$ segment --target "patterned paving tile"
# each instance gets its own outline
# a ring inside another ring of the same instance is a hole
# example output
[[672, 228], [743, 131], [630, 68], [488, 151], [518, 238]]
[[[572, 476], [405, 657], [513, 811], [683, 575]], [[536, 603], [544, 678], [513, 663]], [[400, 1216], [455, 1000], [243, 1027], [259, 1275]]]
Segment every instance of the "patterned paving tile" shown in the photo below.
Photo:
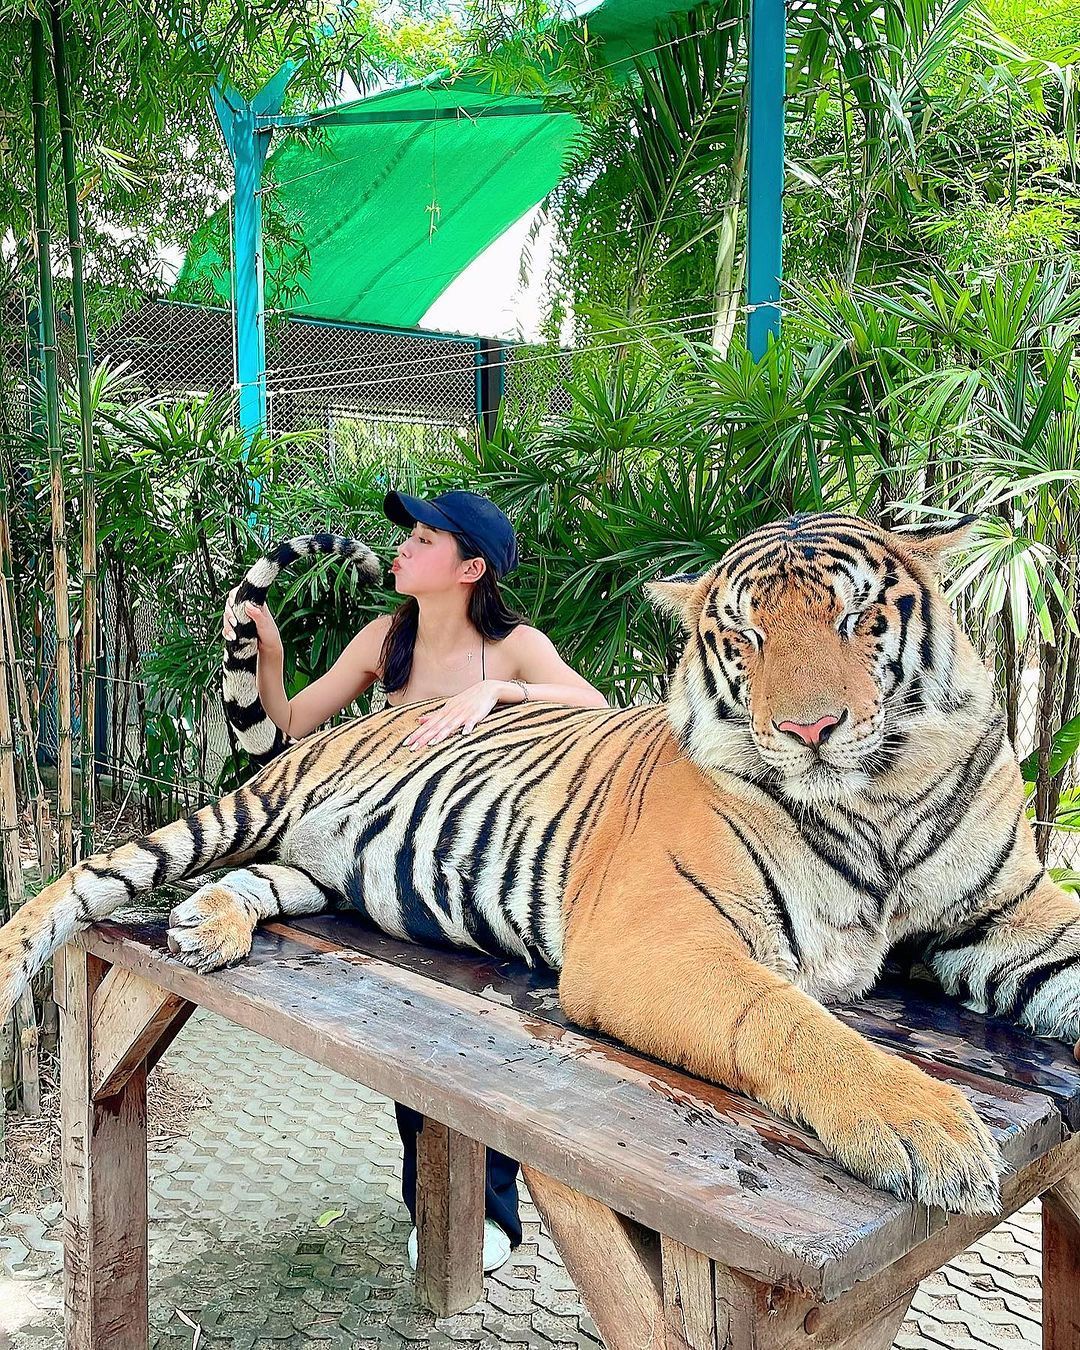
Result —
[[[150, 1161], [151, 1350], [193, 1350], [194, 1324], [201, 1328], [200, 1347], [230, 1350], [408, 1350], [465, 1350], [469, 1347], [527, 1346], [536, 1350], [597, 1350], [600, 1340], [530, 1202], [523, 1202], [525, 1240], [508, 1265], [485, 1281], [485, 1301], [452, 1318], [437, 1320], [416, 1304], [404, 1248], [410, 1223], [398, 1189], [400, 1150], [390, 1103], [367, 1089], [207, 1014], [198, 1014], [167, 1054], [170, 1067], [204, 1084], [212, 1105], [193, 1119], [189, 1134]], [[897, 1350], [1020, 1350], [1040, 1344], [1039, 1207], [1034, 1203], [921, 1285], [895, 1344]], [[0, 1212], [0, 1350], [61, 1350], [59, 1209], [53, 1204], [34, 1216]], [[329, 1209], [344, 1209], [343, 1217], [320, 1229], [316, 1220]]]

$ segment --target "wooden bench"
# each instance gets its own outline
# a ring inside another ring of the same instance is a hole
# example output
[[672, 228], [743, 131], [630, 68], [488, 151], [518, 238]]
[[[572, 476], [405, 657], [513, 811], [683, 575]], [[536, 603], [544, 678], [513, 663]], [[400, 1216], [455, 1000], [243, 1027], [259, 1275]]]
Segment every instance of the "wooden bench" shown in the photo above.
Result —
[[65, 950], [56, 970], [61, 1009], [67, 1350], [144, 1350], [147, 1344], [146, 1074], [196, 1005], [201, 1006], [418, 1110], [427, 1118], [419, 1156], [419, 1297], [440, 1314], [459, 1310], [481, 1299], [483, 1144], [522, 1160], [529, 1189], [594, 1320], [611, 1350], [653, 1346], [751, 1350], [880, 1350], [891, 1345], [917, 1284], [1034, 1196], [1043, 1195], [1044, 1345], [1059, 1350], [1080, 1346], [1080, 1133], [1080, 1078], [1069, 1048], [1031, 1039], [939, 1000], [922, 986], [896, 987], [839, 1013], [872, 1039], [964, 1089], [992, 1129], [1010, 1165], [1001, 1217], [945, 1217], [863, 1186], [831, 1160], [814, 1137], [741, 1097], [570, 1026], [559, 1009], [551, 973], [405, 944], [373, 932], [347, 916], [323, 916], [260, 928], [248, 963], [205, 977], [166, 955], [163, 927], [100, 925]]

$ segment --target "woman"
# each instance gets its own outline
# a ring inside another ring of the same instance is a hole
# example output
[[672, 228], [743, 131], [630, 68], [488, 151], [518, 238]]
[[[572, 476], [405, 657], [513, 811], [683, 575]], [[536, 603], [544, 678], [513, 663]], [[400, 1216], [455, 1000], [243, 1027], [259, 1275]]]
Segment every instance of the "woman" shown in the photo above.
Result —
[[[409, 531], [391, 567], [397, 593], [409, 597], [393, 614], [373, 620], [356, 635], [331, 669], [290, 700], [283, 685], [284, 650], [275, 622], [266, 607], [248, 606], [258, 634], [257, 684], [264, 709], [276, 725], [295, 739], [307, 735], [350, 704], [377, 681], [381, 681], [389, 706], [435, 698], [446, 701], [424, 715], [404, 743], [415, 750], [470, 731], [498, 704], [534, 701], [581, 707], [606, 707], [605, 697], [563, 662], [549, 639], [506, 606], [497, 582], [517, 566], [516, 538], [509, 520], [492, 502], [475, 493], [454, 490], [427, 501], [395, 492], [388, 493], [383, 506], [388, 518]], [[517, 1162], [488, 1150], [485, 1195], [484, 1270], [498, 1269], [522, 1238], [517, 1201]], [[404, 1153], [402, 1196], [416, 1224], [416, 1138], [423, 1121], [418, 1113], [395, 1104]], [[223, 619], [226, 637], [233, 636], [232, 593]], [[409, 1238], [409, 1263], [416, 1268], [417, 1240], [415, 1226]]]

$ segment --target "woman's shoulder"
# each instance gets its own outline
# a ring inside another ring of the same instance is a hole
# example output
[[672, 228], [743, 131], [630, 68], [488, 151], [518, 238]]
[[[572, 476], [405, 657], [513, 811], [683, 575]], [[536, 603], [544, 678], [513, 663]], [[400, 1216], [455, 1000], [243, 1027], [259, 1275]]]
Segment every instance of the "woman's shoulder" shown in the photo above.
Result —
[[378, 672], [378, 662], [389, 628], [391, 620], [390, 616], [379, 616], [364, 625], [351, 640], [344, 655], [351, 661], [362, 660], [370, 671]]
[[510, 652], [524, 652], [550, 649], [553, 644], [546, 634], [539, 629], [525, 622], [520, 622], [501, 641], [500, 645]]
[[355, 635], [349, 645], [354, 651], [365, 648], [382, 644], [390, 627], [391, 616], [385, 615], [380, 615], [365, 624]]

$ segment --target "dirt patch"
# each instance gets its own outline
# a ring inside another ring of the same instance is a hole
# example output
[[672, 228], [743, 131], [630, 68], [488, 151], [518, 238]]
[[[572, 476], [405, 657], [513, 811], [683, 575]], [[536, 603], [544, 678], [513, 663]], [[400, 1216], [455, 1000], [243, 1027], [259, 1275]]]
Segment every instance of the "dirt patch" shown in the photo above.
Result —
[[[35, 1119], [18, 1116], [8, 1116], [6, 1135], [6, 1157], [0, 1159], [0, 1203], [8, 1203], [16, 1213], [34, 1213], [42, 1206], [61, 1199], [60, 1161], [59, 1068], [57, 1061], [48, 1060], [41, 1065], [41, 1115]], [[200, 1085], [160, 1064], [149, 1077], [147, 1090], [148, 1145], [151, 1150], [162, 1151], [187, 1134], [193, 1117], [210, 1104], [210, 1099]]]

